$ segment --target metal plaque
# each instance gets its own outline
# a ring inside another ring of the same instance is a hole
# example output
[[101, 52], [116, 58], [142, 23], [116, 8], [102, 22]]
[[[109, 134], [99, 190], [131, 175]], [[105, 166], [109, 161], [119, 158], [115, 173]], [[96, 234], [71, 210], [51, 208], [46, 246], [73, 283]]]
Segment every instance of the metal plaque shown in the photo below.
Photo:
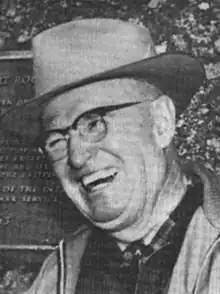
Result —
[[[56, 245], [58, 241], [75, 228], [81, 220], [80, 216], [71, 202], [64, 194], [51, 169], [47, 160], [36, 149], [31, 149], [16, 138], [12, 138], [0, 131], [0, 249], [4, 250], [7, 244], [9, 249], [29, 248], [30, 250], [36, 248], [51, 248], [44, 246], [51, 245]], [[34, 96], [34, 80], [32, 74], [32, 64], [31, 51], [25, 52], [7, 52], [0, 57], [0, 109], [2, 113], [16, 104], [22, 103]]]

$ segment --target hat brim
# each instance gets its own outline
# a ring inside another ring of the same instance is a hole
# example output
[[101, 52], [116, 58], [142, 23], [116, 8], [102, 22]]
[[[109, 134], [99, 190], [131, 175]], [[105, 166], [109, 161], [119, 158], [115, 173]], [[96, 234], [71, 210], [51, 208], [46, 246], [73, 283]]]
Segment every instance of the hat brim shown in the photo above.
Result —
[[55, 88], [50, 91], [31, 99], [27, 102], [21, 105], [11, 108], [1, 116], [1, 128], [8, 133], [21, 139], [31, 145], [36, 145], [40, 132], [40, 116], [43, 105], [52, 99], [62, 94], [67, 92], [89, 84], [101, 81], [122, 78], [131, 78], [145, 81], [153, 85], [161, 90], [165, 94], [172, 98], [176, 109], [177, 116], [179, 116], [187, 107], [191, 99], [198, 90], [205, 78], [205, 70], [203, 65], [194, 57], [187, 54], [179, 53], [165, 53], [149, 58], [143, 59], [139, 61], [110, 70], [93, 75]]

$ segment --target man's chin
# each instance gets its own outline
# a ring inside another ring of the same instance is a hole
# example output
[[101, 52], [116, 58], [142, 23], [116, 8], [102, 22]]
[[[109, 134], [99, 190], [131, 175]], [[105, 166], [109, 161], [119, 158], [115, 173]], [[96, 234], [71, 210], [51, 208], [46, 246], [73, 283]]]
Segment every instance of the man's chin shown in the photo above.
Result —
[[101, 210], [102, 211], [95, 209], [95, 212], [94, 209], [91, 213], [90, 219], [95, 223], [107, 223], [112, 222], [118, 219], [122, 213], [121, 211], [115, 211], [113, 212]]
[[114, 233], [118, 232], [118, 233], [127, 229], [127, 227], [133, 224], [133, 219], [132, 221], [129, 217], [125, 216], [123, 212], [115, 214], [111, 213], [105, 214], [107, 213], [97, 213], [96, 211], [96, 214], [94, 214], [89, 217], [88, 218], [91, 223], [95, 226], [101, 229], [103, 229], [109, 232]]

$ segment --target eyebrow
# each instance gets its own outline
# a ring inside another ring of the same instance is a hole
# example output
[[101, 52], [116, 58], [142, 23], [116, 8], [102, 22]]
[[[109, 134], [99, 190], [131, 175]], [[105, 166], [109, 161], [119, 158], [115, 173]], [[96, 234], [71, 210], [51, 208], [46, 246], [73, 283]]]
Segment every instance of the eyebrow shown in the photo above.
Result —
[[119, 109], [121, 109], [134, 105], [141, 103], [143, 101], [138, 101], [134, 102], [130, 102], [113, 105], [103, 106], [90, 109], [82, 113], [74, 120], [72, 124], [71, 124], [66, 127], [62, 128], [53, 128], [43, 132], [48, 134], [52, 132], [66, 133], [66, 131], [74, 125], [77, 125], [78, 122], [81, 117], [90, 115], [91, 114], [96, 113], [101, 116], [104, 115], [109, 112], [115, 111]]
[[76, 119], [77, 121], [81, 116], [88, 115], [94, 112], [100, 114], [101, 114], [114, 111], [120, 109], [125, 108], [139, 103], [142, 101], [138, 101], [136, 102], [130, 102], [118, 104], [113, 105], [103, 106], [91, 109], [79, 115]]

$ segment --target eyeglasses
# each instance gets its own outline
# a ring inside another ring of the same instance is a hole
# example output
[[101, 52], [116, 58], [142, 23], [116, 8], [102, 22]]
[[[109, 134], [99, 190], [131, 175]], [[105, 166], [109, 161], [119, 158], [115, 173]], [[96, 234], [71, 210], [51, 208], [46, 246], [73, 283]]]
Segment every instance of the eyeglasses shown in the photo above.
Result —
[[139, 100], [138, 102], [134, 102], [126, 103], [119, 105], [114, 105], [97, 108], [86, 112], [79, 116], [73, 123], [73, 124], [64, 129], [55, 129], [50, 131], [44, 136], [43, 143], [40, 148], [49, 156], [52, 162], [60, 161], [66, 157], [68, 153], [68, 148], [70, 136], [70, 131], [75, 130], [78, 134], [79, 138], [86, 142], [95, 143], [99, 142], [105, 138], [108, 132], [108, 126], [107, 122], [105, 118], [107, 114], [113, 111], [120, 109], [129, 107], [144, 102]]

